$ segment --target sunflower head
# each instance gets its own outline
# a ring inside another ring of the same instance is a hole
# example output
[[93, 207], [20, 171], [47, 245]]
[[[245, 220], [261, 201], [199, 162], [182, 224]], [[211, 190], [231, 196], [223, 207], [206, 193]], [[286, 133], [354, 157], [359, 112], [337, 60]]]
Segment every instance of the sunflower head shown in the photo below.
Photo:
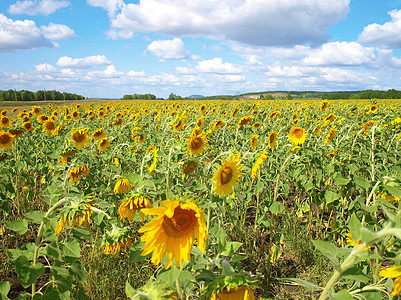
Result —
[[213, 189], [214, 193], [219, 194], [220, 198], [223, 195], [231, 195], [233, 191], [233, 187], [239, 187], [237, 182], [242, 175], [241, 170], [243, 169], [243, 165], [239, 164], [239, 157], [236, 155], [232, 155], [226, 162], [223, 158], [223, 162], [222, 165], [218, 167], [217, 171], [214, 174], [212, 179], [215, 183]]
[[0, 149], [7, 150], [9, 150], [12, 146], [15, 140], [15, 136], [11, 134], [8, 132], [0, 130]]
[[307, 135], [307, 134], [303, 128], [299, 127], [292, 127], [290, 131], [289, 138], [292, 144], [297, 145], [303, 144]]
[[49, 134], [53, 134], [56, 128], [57, 122], [50, 118], [51, 119], [46, 120], [42, 125], [43, 125], [43, 132], [45, 132]]
[[137, 231], [144, 234], [141, 239], [145, 244], [142, 250], [142, 256], [152, 253], [151, 260], [153, 264], [159, 264], [167, 254], [167, 260], [166, 269], [171, 267], [173, 264], [182, 266], [183, 261], [189, 261], [192, 248], [196, 235], [197, 239], [197, 245], [201, 252], [204, 252], [207, 238], [207, 228], [205, 218], [202, 210], [194, 203], [190, 201], [183, 202], [176, 200], [166, 200], [161, 202], [162, 207], [142, 209], [143, 213], [156, 216], [147, 224]]
[[121, 228], [114, 224], [112, 224], [112, 230], [107, 230], [103, 236], [102, 240], [101, 247], [105, 247], [104, 252], [105, 256], [106, 255], [114, 254], [118, 252], [123, 248], [130, 247], [132, 244], [130, 236], [131, 232], [131, 228], [127, 227]]
[[12, 124], [11, 123], [10, 119], [6, 116], [2, 116], [0, 119], [0, 128], [2, 127], [6, 128], [4, 127], [8, 127]]
[[99, 152], [105, 151], [110, 145], [110, 141], [105, 137], [101, 139], [100, 139], [99, 143], [97, 149], [98, 147]]
[[186, 161], [182, 168], [182, 174], [183, 172], [182, 179], [186, 178], [185, 177], [185, 175], [192, 173], [196, 168], [197, 166], [197, 162], [195, 161]]
[[103, 129], [102, 128], [98, 128], [100, 129], [95, 130], [91, 136], [92, 139], [97, 139], [97, 140], [105, 137], [105, 134]]
[[117, 194], [121, 194], [132, 189], [133, 187], [129, 182], [127, 178], [122, 177], [117, 180], [117, 181], [114, 188], [114, 193]]
[[71, 143], [76, 146], [77, 146], [78, 150], [84, 148], [89, 140], [87, 133], [89, 130], [89, 128], [86, 128], [82, 129], [74, 129], [71, 134], [71, 139], [73, 140]]
[[268, 147], [271, 149], [276, 147], [278, 139], [278, 133], [274, 131], [271, 131], [268, 137]]
[[[143, 196], [136, 194], [132, 195], [134, 196], [130, 196], [125, 199], [120, 205], [118, 211], [120, 220], [121, 219], [127, 218], [129, 222], [131, 222], [135, 216], [136, 212], [137, 211], [146, 208], [152, 208], [153, 206], [152, 202], [147, 198]], [[144, 215], [141, 211], [141, 216], [143, 222], [144, 220]]]
[[203, 135], [191, 135], [190, 139], [187, 140], [188, 149], [189, 155], [196, 155], [201, 154], [205, 151], [206, 147], [207, 141], [206, 137]]

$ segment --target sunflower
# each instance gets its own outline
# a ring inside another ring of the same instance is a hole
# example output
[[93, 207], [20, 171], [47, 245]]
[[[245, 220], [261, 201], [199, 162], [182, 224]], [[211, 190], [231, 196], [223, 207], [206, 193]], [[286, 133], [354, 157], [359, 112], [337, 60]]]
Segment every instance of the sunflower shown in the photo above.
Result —
[[211, 300], [254, 300], [255, 298], [254, 294], [252, 290], [252, 289], [247, 286], [243, 285], [245, 286], [237, 287], [232, 287], [228, 289], [226, 288], [218, 292], [213, 293], [210, 299]]
[[158, 161], [158, 157], [157, 153], [159, 150], [159, 148], [154, 148], [153, 151], [153, 161], [151, 165], [148, 165], [148, 172], [151, 173], [156, 169], [156, 166]]
[[[346, 242], [349, 243], [350, 246], [353, 247], [356, 245], [356, 248], [359, 248], [363, 243], [362, 241], [358, 240], [359, 241], [354, 240], [350, 232], [351, 231], [347, 231], [347, 233], [345, 233], [346, 238]], [[369, 247], [368, 247], [363, 250], [368, 250], [371, 248]]]
[[117, 180], [117, 181], [114, 188], [114, 193], [117, 194], [121, 194], [132, 189], [133, 187], [129, 182], [127, 178], [122, 177]]
[[203, 135], [192, 135], [187, 141], [189, 155], [195, 155], [202, 154], [205, 150], [207, 142], [207, 141], [206, 137]]
[[41, 107], [37, 106], [32, 106], [31, 110], [33, 114], [38, 115], [40, 114], [42, 110]]
[[334, 138], [336, 134], [336, 126], [333, 126], [328, 133], [325, 139], [324, 139], [323, 143], [327, 143], [332, 141]]
[[219, 120], [218, 120], [212, 125], [212, 129], [215, 130], [216, 130], [224, 126], [225, 121], [221, 119]]
[[2, 116], [6, 116], [7, 112], [7, 110], [5, 109], [1, 111], [0, 114]]
[[42, 123], [43, 127], [43, 132], [45, 132], [49, 134], [54, 134], [54, 133], [56, 126], [57, 122], [52, 119], [49, 119]]
[[27, 132], [32, 130], [32, 123], [30, 122], [25, 122], [21, 125], [25, 128], [25, 132], [26, 130]]
[[254, 116], [252, 115], [248, 115], [250, 116], [245, 116], [241, 118], [238, 124], [238, 126], [244, 126], [249, 123], [252, 122], [253, 118], [254, 120]]
[[95, 130], [91, 136], [92, 139], [97, 139], [97, 140], [105, 137], [105, 134], [103, 129], [102, 128], [98, 128], [100, 129]]
[[242, 175], [240, 171], [243, 169], [243, 165], [239, 165], [239, 157], [233, 154], [227, 161], [223, 160], [222, 164], [217, 170], [214, 174], [212, 179], [215, 183], [213, 189], [214, 192], [219, 194], [220, 198], [223, 195], [230, 195], [233, 191], [233, 187], [238, 187], [238, 181], [240, 176]]
[[49, 117], [45, 115], [38, 115], [37, 117], [37, 121], [42, 124], [43, 123], [49, 119]]
[[252, 150], [255, 150], [258, 142], [259, 141], [258, 137], [259, 139], [259, 135], [255, 134], [252, 134], [251, 137], [250, 141], [250, 145]]
[[160, 263], [166, 255], [168, 260], [165, 269], [170, 268], [173, 264], [182, 266], [183, 261], [188, 262], [190, 258], [190, 254], [194, 243], [195, 234], [197, 238], [199, 250], [203, 253], [205, 249], [207, 237], [207, 227], [203, 211], [194, 203], [190, 201], [182, 202], [170, 200], [161, 201], [161, 207], [142, 209], [142, 213], [157, 216], [137, 231], [144, 234], [141, 239], [145, 244], [142, 250], [142, 256], [152, 253], [151, 262], [156, 265]]
[[195, 161], [187, 161], [182, 168], [182, 173], [183, 173], [182, 178], [184, 181], [185, 175], [192, 173], [195, 170], [197, 166], [197, 162]]
[[260, 168], [264, 161], [266, 161], [267, 157], [267, 151], [263, 151], [262, 153], [255, 162], [251, 170], [251, 175], [255, 180], [257, 177], [257, 172]]
[[307, 134], [303, 128], [299, 127], [292, 127], [290, 131], [289, 138], [292, 144], [299, 145], [304, 143], [306, 138]]
[[179, 131], [185, 127], [185, 122], [184, 122], [186, 118], [187, 117], [183, 116], [179, 118], [177, 122], [173, 127], [175, 131]]
[[[129, 222], [131, 222], [135, 216], [137, 210], [142, 211], [140, 210], [146, 208], [152, 208], [153, 206], [151, 201], [145, 197], [143, 196], [137, 196], [133, 197], [129, 197], [124, 200], [120, 205], [118, 210], [119, 216], [121, 220], [125, 218], [126, 217], [127, 218]], [[144, 220], [144, 214], [141, 212], [141, 216], [143, 222]]]
[[378, 106], [374, 104], [370, 107], [370, 109], [368, 113], [376, 113], [378, 110]]
[[10, 126], [11, 124], [11, 123], [10, 119], [6, 116], [2, 116], [0, 120], [0, 128], [3, 127], [5, 128]]
[[334, 150], [331, 151], [326, 154], [328, 156], [326, 157], [332, 158], [338, 155], [338, 151]]
[[255, 129], [259, 129], [261, 127], [261, 123], [260, 122], [256, 122], [251, 126]]
[[269, 135], [268, 138], [268, 146], [270, 149], [276, 147], [278, 139], [278, 133], [273, 130], [272, 130]]
[[0, 130], [0, 149], [8, 150], [12, 147], [13, 143], [15, 140], [15, 136], [11, 134], [8, 132]]
[[204, 122], [204, 117], [202, 116], [204, 115], [200, 116], [196, 122], [196, 126], [198, 127], [201, 127], [202, 126]]
[[270, 119], [274, 119], [278, 117], [279, 115], [280, 117], [280, 111], [274, 111], [270, 113], [269, 118]]
[[370, 127], [376, 125], [376, 121], [372, 120], [368, 121], [364, 126], [364, 130], [363, 131], [365, 135], [368, 135], [368, 131]]
[[74, 183], [80, 180], [81, 176], [87, 177], [89, 174], [89, 168], [86, 166], [79, 166], [81, 167], [76, 167], [72, 168], [68, 174], [68, 178], [71, 183]]
[[394, 280], [393, 287], [393, 291], [391, 295], [394, 296], [399, 295], [401, 292], [401, 266], [393, 266], [384, 269], [379, 272], [379, 276], [383, 277], [392, 278], [392, 279], [397, 278]]
[[97, 147], [99, 151], [100, 152], [104, 151], [110, 146], [110, 142], [109, 141], [107, 138], [102, 138], [99, 142], [98, 147]]
[[106, 255], [114, 254], [118, 252], [123, 248], [127, 248], [131, 247], [132, 243], [130, 236], [132, 230], [128, 227], [121, 228], [114, 224], [112, 224], [112, 230], [107, 230], [103, 236], [102, 240], [101, 247], [105, 247], [103, 253]]
[[321, 111], [325, 111], [328, 107], [328, 101], [327, 100], [323, 100], [321, 104], [320, 109]]
[[65, 207], [63, 211], [59, 215], [59, 222], [55, 232], [58, 236], [67, 224], [72, 227], [78, 227], [82, 225], [89, 230], [90, 221], [90, 217], [93, 211], [91, 204], [91, 200], [83, 200], [78, 203], [72, 202], [71, 201], [70, 206]]
[[72, 118], [73, 120], [77, 120], [79, 118], [80, 114], [78, 111], [74, 110], [72, 113]]
[[72, 144], [76, 146], [77, 146], [78, 150], [84, 148], [89, 140], [87, 133], [89, 130], [89, 128], [85, 128], [83, 129], [74, 129], [71, 134], [71, 139], [74, 140], [70, 143]]
[[135, 141], [138, 143], [144, 143], [146, 139], [145, 136], [146, 135], [138, 135], [135, 137]]

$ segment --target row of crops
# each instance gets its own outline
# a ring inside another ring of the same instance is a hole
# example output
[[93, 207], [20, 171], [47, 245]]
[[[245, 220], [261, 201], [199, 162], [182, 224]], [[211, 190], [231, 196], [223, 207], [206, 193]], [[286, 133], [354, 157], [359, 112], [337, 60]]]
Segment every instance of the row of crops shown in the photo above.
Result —
[[[134, 101], [88, 104], [32, 106], [30, 110], [0, 110], [0, 235], [3, 239], [2, 248], [0, 294], [3, 299], [22, 297], [34, 299], [81, 299], [96, 298], [89, 287], [94, 275], [90, 273], [96, 260], [108, 266], [110, 285], [120, 277], [125, 279], [120, 288], [121, 296], [133, 299], [252, 299], [295, 296], [302, 298], [381, 299], [401, 292], [401, 214], [398, 207], [401, 196], [400, 140], [401, 134], [400, 100], [374, 100], [346, 101], [212, 101], [205, 103], [194, 101]], [[127, 260], [126, 272], [117, 271], [114, 261]]]

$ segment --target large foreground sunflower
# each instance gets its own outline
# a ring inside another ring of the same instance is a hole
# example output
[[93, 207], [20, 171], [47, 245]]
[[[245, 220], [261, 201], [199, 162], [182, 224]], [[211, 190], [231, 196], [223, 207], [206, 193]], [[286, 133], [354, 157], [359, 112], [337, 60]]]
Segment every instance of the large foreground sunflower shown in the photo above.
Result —
[[290, 131], [289, 138], [291, 142], [291, 143], [296, 145], [303, 144], [307, 135], [307, 134], [303, 128], [299, 127], [292, 127]]
[[219, 196], [232, 194], [233, 190], [233, 187], [238, 187], [238, 181], [240, 176], [242, 175], [240, 171], [243, 169], [243, 165], [239, 165], [239, 159], [236, 155], [232, 155], [227, 161], [223, 160], [222, 164], [214, 174], [212, 179], [215, 183], [213, 189], [214, 192], [219, 194]]
[[11, 134], [8, 132], [0, 130], [0, 149], [2, 149], [7, 150], [11, 148], [13, 143], [15, 140], [15, 136]]
[[207, 228], [203, 211], [197, 205], [190, 201], [181, 203], [178, 201], [166, 200], [161, 202], [162, 207], [142, 209], [143, 213], [157, 216], [147, 224], [140, 228], [138, 232], [145, 233], [140, 240], [145, 242], [141, 255], [153, 254], [151, 260], [153, 264], [159, 264], [167, 254], [167, 260], [166, 269], [172, 266], [173, 264], [182, 266], [183, 261], [189, 261], [192, 248], [194, 243], [195, 234], [198, 240], [198, 248], [204, 253], [207, 237]]

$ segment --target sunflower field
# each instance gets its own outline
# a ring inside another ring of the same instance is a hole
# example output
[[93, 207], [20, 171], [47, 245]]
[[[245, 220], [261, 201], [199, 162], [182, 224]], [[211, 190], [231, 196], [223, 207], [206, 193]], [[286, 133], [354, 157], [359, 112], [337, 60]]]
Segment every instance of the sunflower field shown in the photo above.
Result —
[[399, 205], [401, 194], [401, 100], [372, 100], [345, 101], [306, 100], [180, 101], [130, 101], [84, 104], [33, 106], [29, 109], [0, 109], [0, 299], [289, 299], [379, 299], [397, 297], [401, 290], [401, 212]]

